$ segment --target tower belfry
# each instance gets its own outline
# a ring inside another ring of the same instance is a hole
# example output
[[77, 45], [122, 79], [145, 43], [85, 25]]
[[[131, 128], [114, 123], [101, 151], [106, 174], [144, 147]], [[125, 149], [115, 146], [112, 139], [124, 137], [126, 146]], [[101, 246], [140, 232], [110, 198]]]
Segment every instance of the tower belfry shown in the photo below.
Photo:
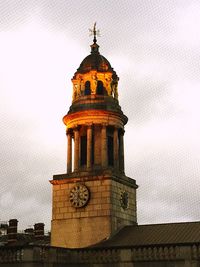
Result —
[[53, 175], [53, 179], [51, 182], [53, 186], [53, 202], [51, 240], [53, 246], [69, 247], [69, 248], [89, 246], [109, 237], [123, 226], [133, 224], [137, 222], [136, 215], [136, 192], [137, 186], [135, 181], [124, 174], [124, 127], [128, 120], [121, 110], [118, 99], [118, 83], [119, 79], [116, 73], [107, 59], [100, 54], [96, 38], [97, 32], [95, 23], [93, 30], [94, 39], [91, 48], [91, 52], [82, 62], [72, 78], [73, 88], [72, 103], [66, 116], [64, 116], [63, 121], [66, 126], [67, 141], [67, 174]]

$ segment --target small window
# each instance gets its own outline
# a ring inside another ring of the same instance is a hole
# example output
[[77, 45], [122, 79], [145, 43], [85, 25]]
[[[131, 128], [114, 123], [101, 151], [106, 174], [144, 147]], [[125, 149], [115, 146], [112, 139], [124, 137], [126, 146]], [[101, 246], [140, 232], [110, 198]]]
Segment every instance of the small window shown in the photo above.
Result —
[[97, 94], [99, 95], [103, 95], [104, 94], [104, 90], [103, 83], [102, 81], [98, 81], [97, 84]]
[[91, 93], [90, 85], [90, 81], [86, 81], [85, 84], [85, 95], [90, 95]]

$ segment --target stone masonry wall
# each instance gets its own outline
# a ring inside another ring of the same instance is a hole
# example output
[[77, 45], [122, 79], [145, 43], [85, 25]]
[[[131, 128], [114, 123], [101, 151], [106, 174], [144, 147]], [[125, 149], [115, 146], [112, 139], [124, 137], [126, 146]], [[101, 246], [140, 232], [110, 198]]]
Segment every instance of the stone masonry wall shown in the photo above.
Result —
[[[72, 178], [55, 181], [58, 184], [53, 184], [53, 200], [52, 223], [52, 237], [51, 244], [54, 246], [74, 248], [85, 247], [99, 242], [104, 239], [109, 238], [112, 233], [120, 227], [124, 225], [130, 225], [136, 221], [136, 203], [135, 189], [121, 183], [112, 180], [112, 177], [96, 176], [92, 177]], [[87, 205], [81, 208], [76, 208], [71, 205], [69, 198], [70, 191], [74, 186], [75, 184], [79, 182], [87, 186], [90, 192], [90, 199]], [[121, 206], [120, 201], [121, 192], [127, 191], [129, 196], [129, 201], [128, 208], [124, 210]]]
[[[112, 231], [114, 231], [126, 225], [131, 225], [137, 222], [136, 205], [136, 189], [119, 182], [112, 180], [111, 193], [112, 213]], [[125, 191], [128, 195], [128, 206], [127, 208], [123, 208], [121, 203], [122, 199], [122, 195]]]
[[88, 187], [90, 194], [90, 199], [88, 204], [84, 207], [80, 208], [76, 208], [71, 205], [69, 198], [70, 191], [76, 183], [80, 182], [77, 180], [69, 179], [59, 184], [53, 186], [53, 204], [52, 237], [52, 245], [56, 246], [65, 247], [83, 247], [91, 245], [100, 241], [110, 236], [111, 228], [111, 222], [110, 218], [111, 214], [110, 181], [101, 178], [100, 176], [98, 180], [93, 180], [87, 181], [83, 179], [81, 183]]

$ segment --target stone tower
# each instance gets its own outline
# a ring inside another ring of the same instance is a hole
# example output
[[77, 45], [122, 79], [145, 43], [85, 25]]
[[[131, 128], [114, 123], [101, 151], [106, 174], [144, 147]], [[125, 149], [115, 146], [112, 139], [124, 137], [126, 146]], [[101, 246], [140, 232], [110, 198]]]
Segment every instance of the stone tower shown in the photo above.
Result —
[[137, 223], [136, 212], [136, 192], [137, 186], [135, 180], [127, 177], [124, 172], [124, 126], [127, 122], [127, 118], [122, 111], [118, 101], [118, 82], [119, 78], [107, 59], [100, 54], [96, 38], [96, 29], [94, 25], [93, 33], [95, 37], [91, 46], [91, 54], [86, 57], [82, 62], [72, 78], [73, 88], [72, 104], [66, 116], [64, 116], [63, 121], [66, 126], [67, 144], [67, 173], [53, 176], [51, 183], [53, 186], [53, 205], [52, 216], [51, 245], [60, 247], [77, 248], [89, 246], [108, 238], [119, 229], [124, 226]]

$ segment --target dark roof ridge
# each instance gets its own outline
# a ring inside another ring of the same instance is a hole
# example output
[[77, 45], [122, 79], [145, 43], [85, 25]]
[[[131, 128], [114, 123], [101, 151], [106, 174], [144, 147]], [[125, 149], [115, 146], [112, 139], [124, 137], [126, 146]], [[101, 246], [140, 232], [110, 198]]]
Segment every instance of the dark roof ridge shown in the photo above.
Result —
[[158, 223], [144, 224], [139, 224], [124, 226], [126, 227], [141, 226], [153, 226], [164, 225], [168, 225], [183, 224], [187, 224], [196, 223], [200, 223], [200, 221], [186, 221], [184, 222], [171, 222], [173, 223], [169, 222], [163, 223]]

